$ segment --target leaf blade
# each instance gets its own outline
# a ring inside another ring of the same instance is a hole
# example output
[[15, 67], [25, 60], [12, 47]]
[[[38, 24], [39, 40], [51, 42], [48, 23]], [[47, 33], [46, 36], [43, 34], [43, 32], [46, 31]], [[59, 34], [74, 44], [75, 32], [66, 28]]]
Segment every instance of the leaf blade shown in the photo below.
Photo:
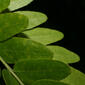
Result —
[[54, 80], [42, 79], [43, 80], [38, 80], [33, 83], [32, 85], [69, 85], [62, 82], [58, 82]]
[[25, 84], [30, 84], [37, 80], [44, 79], [45, 79], [60, 80], [66, 77], [70, 74], [70, 70], [68, 66], [69, 65], [67, 65], [63, 63], [58, 61], [46, 60], [22, 60], [24, 61], [20, 61], [16, 63], [14, 67], [14, 71], [24, 83]]
[[11, 37], [17, 34], [18, 33], [22, 32], [27, 26], [28, 24], [28, 20], [26, 16], [15, 13], [7, 13], [3, 14], [0, 14], [0, 41], [2, 41], [6, 40]]
[[5, 61], [9, 63], [15, 63], [19, 60], [24, 59], [52, 59], [53, 55], [53, 53], [45, 46], [41, 44], [36, 42], [29, 39], [23, 38], [19, 38], [15, 37], [9, 40], [4, 42], [5, 43], [0, 43], [0, 54]]
[[56, 30], [54, 30], [46, 28], [42, 28], [38, 27], [39, 28], [36, 28], [32, 30], [23, 32], [25, 34], [30, 38], [33, 40], [34, 40], [41, 43], [45, 45], [55, 42], [59, 41], [60, 40], [64, 37], [63, 33]]
[[10, 74], [10, 72], [4, 69], [2, 72], [3, 78], [5, 82], [6, 85], [19, 85], [18, 81]]
[[85, 85], [85, 74], [72, 67], [71, 68], [72, 72], [68, 77], [61, 81], [67, 83], [68, 83], [72, 85]]
[[44, 14], [40, 12], [28, 11], [17, 11], [16, 13], [22, 14], [26, 16], [26, 18], [27, 16], [29, 20], [29, 24], [27, 28], [28, 29], [30, 29], [35, 27], [47, 21], [47, 16]]
[[10, 2], [10, 0], [0, 0], [0, 12], [4, 11], [8, 6]]
[[54, 54], [53, 60], [57, 60], [61, 61], [65, 63], [74, 63], [79, 61], [80, 60], [79, 56], [75, 53], [63, 47], [50, 45], [48, 46], [47, 46]]
[[9, 7], [7, 8], [11, 11], [13, 11], [23, 7], [26, 6], [32, 2], [34, 0], [11, 0], [10, 3]]

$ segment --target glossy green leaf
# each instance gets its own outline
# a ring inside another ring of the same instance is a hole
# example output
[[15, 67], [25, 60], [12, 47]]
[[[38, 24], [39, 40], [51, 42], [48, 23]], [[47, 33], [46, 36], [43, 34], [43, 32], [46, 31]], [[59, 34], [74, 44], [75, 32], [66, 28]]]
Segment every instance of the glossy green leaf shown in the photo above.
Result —
[[10, 63], [14, 63], [18, 61], [18, 60], [25, 59], [52, 59], [53, 53], [45, 46], [41, 44], [36, 42], [29, 39], [23, 38], [16, 38], [18, 37], [10, 39], [9, 40], [4, 42], [5, 43], [0, 43], [0, 56], [2, 56], [2, 57], [6, 62]]
[[32, 29], [34, 30], [26, 31], [23, 33], [26, 34], [30, 39], [31, 37], [31, 39], [46, 45], [47, 44], [49, 44], [60, 40], [64, 37], [63, 33], [59, 32], [59, 31], [46, 28], [41, 28], [37, 27], [39, 28]]
[[14, 67], [14, 71], [19, 77], [20, 79], [21, 77], [21, 81], [22, 80], [24, 84], [29, 85], [35, 81], [37, 80], [44, 79], [48, 79], [59, 80], [63, 79], [69, 75], [70, 74], [70, 70], [69, 66], [63, 63], [58, 61], [46, 60], [22, 60], [24, 61], [20, 61], [16, 63]]
[[26, 30], [26, 28], [28, 24], [28, 20], [26, 16], [15, 13], [8, 13], [4, 14], [0, 14], [0, 41], [3, 41], [13, 36], [18, 33], [22, 32], [25, 28]]
[[[42, 80], [38, 80], [34, 82], [32, 85], [68, 85], [68, 84], [66, 84], [62, 82], [58, 82], [54, 80], [42, 79]], [[70, 84], [69, 85], [70, 85]]]
[[1, 12], [7, 8], [10, 2], [10, 0], [0, 0], [0, 12]]
[[71, 85], [85, 85], [85, 74], [81, 72], [76, 69], [71, 67], [72, 72], [68, 77], [63, 80], [62, 81]]
[[65, 63], [74, 63], [79, 61], [80, 60], [79, 56], [75, 53], [63, 47], [57, 46], [47, 46], [54, 54], [53, 60], [57, 60], [61, 61]]
[[11, 0], [10, 3], [9, 7], [7, 8], [11, 11], [13, 11], [23, 7], [26, 6], [32, 2], [34, 0]]
[[44, 14], [40, 12], [28, 11], [17, 11], [19, 12], [15, 12], [17, 13], [25, 15], [27, 18], [28, 16], [29, 22], [27, 29], [30, 29], [35, 27], [43, 23], [47, 20], [47, 16]]
[[6, 85], [19, 85], [18, 81], [13, 77], [9, 71], [5, 70], [2, 71], [3, 77], [3, 78], [5, 82]]

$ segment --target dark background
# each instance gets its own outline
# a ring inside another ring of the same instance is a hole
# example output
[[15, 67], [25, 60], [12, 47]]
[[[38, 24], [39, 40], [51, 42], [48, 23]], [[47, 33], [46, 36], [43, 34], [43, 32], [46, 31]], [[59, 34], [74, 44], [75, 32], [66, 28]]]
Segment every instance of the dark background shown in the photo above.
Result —
[[45, 13], [48, 17], [49, 18], [47, 22], [41, 25], [43, 27], [48, 27], [50, 28], [59, 30], [64, 33], [65, 36], [64, 39], [56, 43], [53, 43], [59, 45], [60, 45], [64, 47], [68, 48], [68, 49], [73, 51], [79, 55], [80, 55], [81, 61], [77, 63], [71, 65], [74, 67], [80, 70], [85, 73], [85, 62], [84, 64], [85, 58], [83, 49], [84, 47], [84, 40], [85, 34], [84, 36], [85, 22], [85, 0], [34, 0], [34, 2], [33, 2], [29, 5], [21, 9], [22, 10], [26, 10], [37, 11]]

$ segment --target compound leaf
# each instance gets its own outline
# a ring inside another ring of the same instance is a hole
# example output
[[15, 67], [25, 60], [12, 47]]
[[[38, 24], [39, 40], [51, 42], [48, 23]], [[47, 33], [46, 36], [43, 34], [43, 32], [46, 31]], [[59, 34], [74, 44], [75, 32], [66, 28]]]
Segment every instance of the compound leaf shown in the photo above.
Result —
[[70, 74], [70, 70], [69, 66], [59, 61], [47, 60], [22, 60], [24, 61], [20, 61], [16, 63], [14, 67], [14, 71], [19, 77], [23, 82], [24, 84], [29, 85], [35, 81], [37, 80], [44, 79], [48, 79], [59, 80], [63, 79], [69, 75]]
[[58, 46], [54, 46], [50, 45], [52, 46], [47, 46], [54, 54], [53, 60], [57, 60], [61, 61], [65, 63], [74, 63], [79, 61], [80, 60], [79, 56], [75, 53], [71, 51], [66, 49], [66, 48]]
[[11, 12], [12, 11], [16, 10], [25, 6], [26, 6], [32, 2], [34, 0], [11, 0], [10, 2], [10, 6], [9, 4], [8, 8]]
[[9, 71], [4, 69], [2, 72], [3, 76], [3, 80], [4, 79], [6, 85], [19, 85], [18, 81], [13, 77]]
[[85, 74], [84, 74], [76, 69], [72, 67], [71, 68], [72, 72], [68, 77], [63, 80], [62, 81], [71, 85], [85, 85]]
[[0, 12], [4, 11], [8, 6], [10, 2], [10, 0], [0, 0]]
[[23, 33], [25, 34], [30, 38], [35, 41], [39, 42], [45, 45], [48, 44], [61, 40], [64, 36], [63, 33], [59, 32], [59, 31], [46, 28], [42, 28], [38, 27], [39, 28], [32, 29], [34, 30], [26, 31]]
[[58, 82], [54, 80], [44, 79], [40, 80], [38, 80], [33, 83], [32, 85], [69, 85], [62, 82]]
[[40, 12], [27, 11], [17, 11], [16, 13], [22, 14], [26, 16], [27, 18], [28, 16], [29, 22], [27, 29], [30, 29], [35, 27], [43, 23], [47, 20], [47, 16], [44, 14]]
[[18, 61], [18, 60], [25, 59], [52, 59], [53, 53], [45, 46], [41, 44], [36, 42], [29, 39], [23, 38], [16, 38], [18, 37], [14, 38], [8, 40], [3, 43], [0, 43], [0, 56], [2, 56], [5, 61], [9, 63], [14, 63]]
[[6, 40], [11, 37], [18, 33], [22, 32], [27, 26], [28, 24], [28, 20], [26, 16], [15, 13], [7, 13], [5, 14], [0, 14], [0, 41], [2, 41]]

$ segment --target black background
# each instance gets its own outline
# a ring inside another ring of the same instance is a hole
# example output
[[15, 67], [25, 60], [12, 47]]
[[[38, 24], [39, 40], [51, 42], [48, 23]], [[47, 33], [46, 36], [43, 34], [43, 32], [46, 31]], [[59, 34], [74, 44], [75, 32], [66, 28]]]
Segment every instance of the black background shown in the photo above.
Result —
[[83, 47], [84, 49], [84, 40], [85, 34], [84, 36], [85, 22], [85, 12], [84, 14], [85, 8], [85, 0], [78, 0], [80, 1], [76, 0], [34, 0], [34, 2], [33, 2], [29, 5], [21, 9], [22, 10], [26, 10], [37, 11], [45, 13], [48, 17], [48, 21], [40, 26], [43, 27], [48, 27], [50, 28], [59, 30], [64, 33], [65, 36], [64, 39], [56, 43], [53, 43], [67, 48], [68, 48], [68, 49], [73, 51], [79, 55], [80, 55], [81, 61], [77, 63], [71, 65], [74, 67], [80, 70], [85, 73], [85, 65], [84, 61], [85, 61], [84, 51]]

